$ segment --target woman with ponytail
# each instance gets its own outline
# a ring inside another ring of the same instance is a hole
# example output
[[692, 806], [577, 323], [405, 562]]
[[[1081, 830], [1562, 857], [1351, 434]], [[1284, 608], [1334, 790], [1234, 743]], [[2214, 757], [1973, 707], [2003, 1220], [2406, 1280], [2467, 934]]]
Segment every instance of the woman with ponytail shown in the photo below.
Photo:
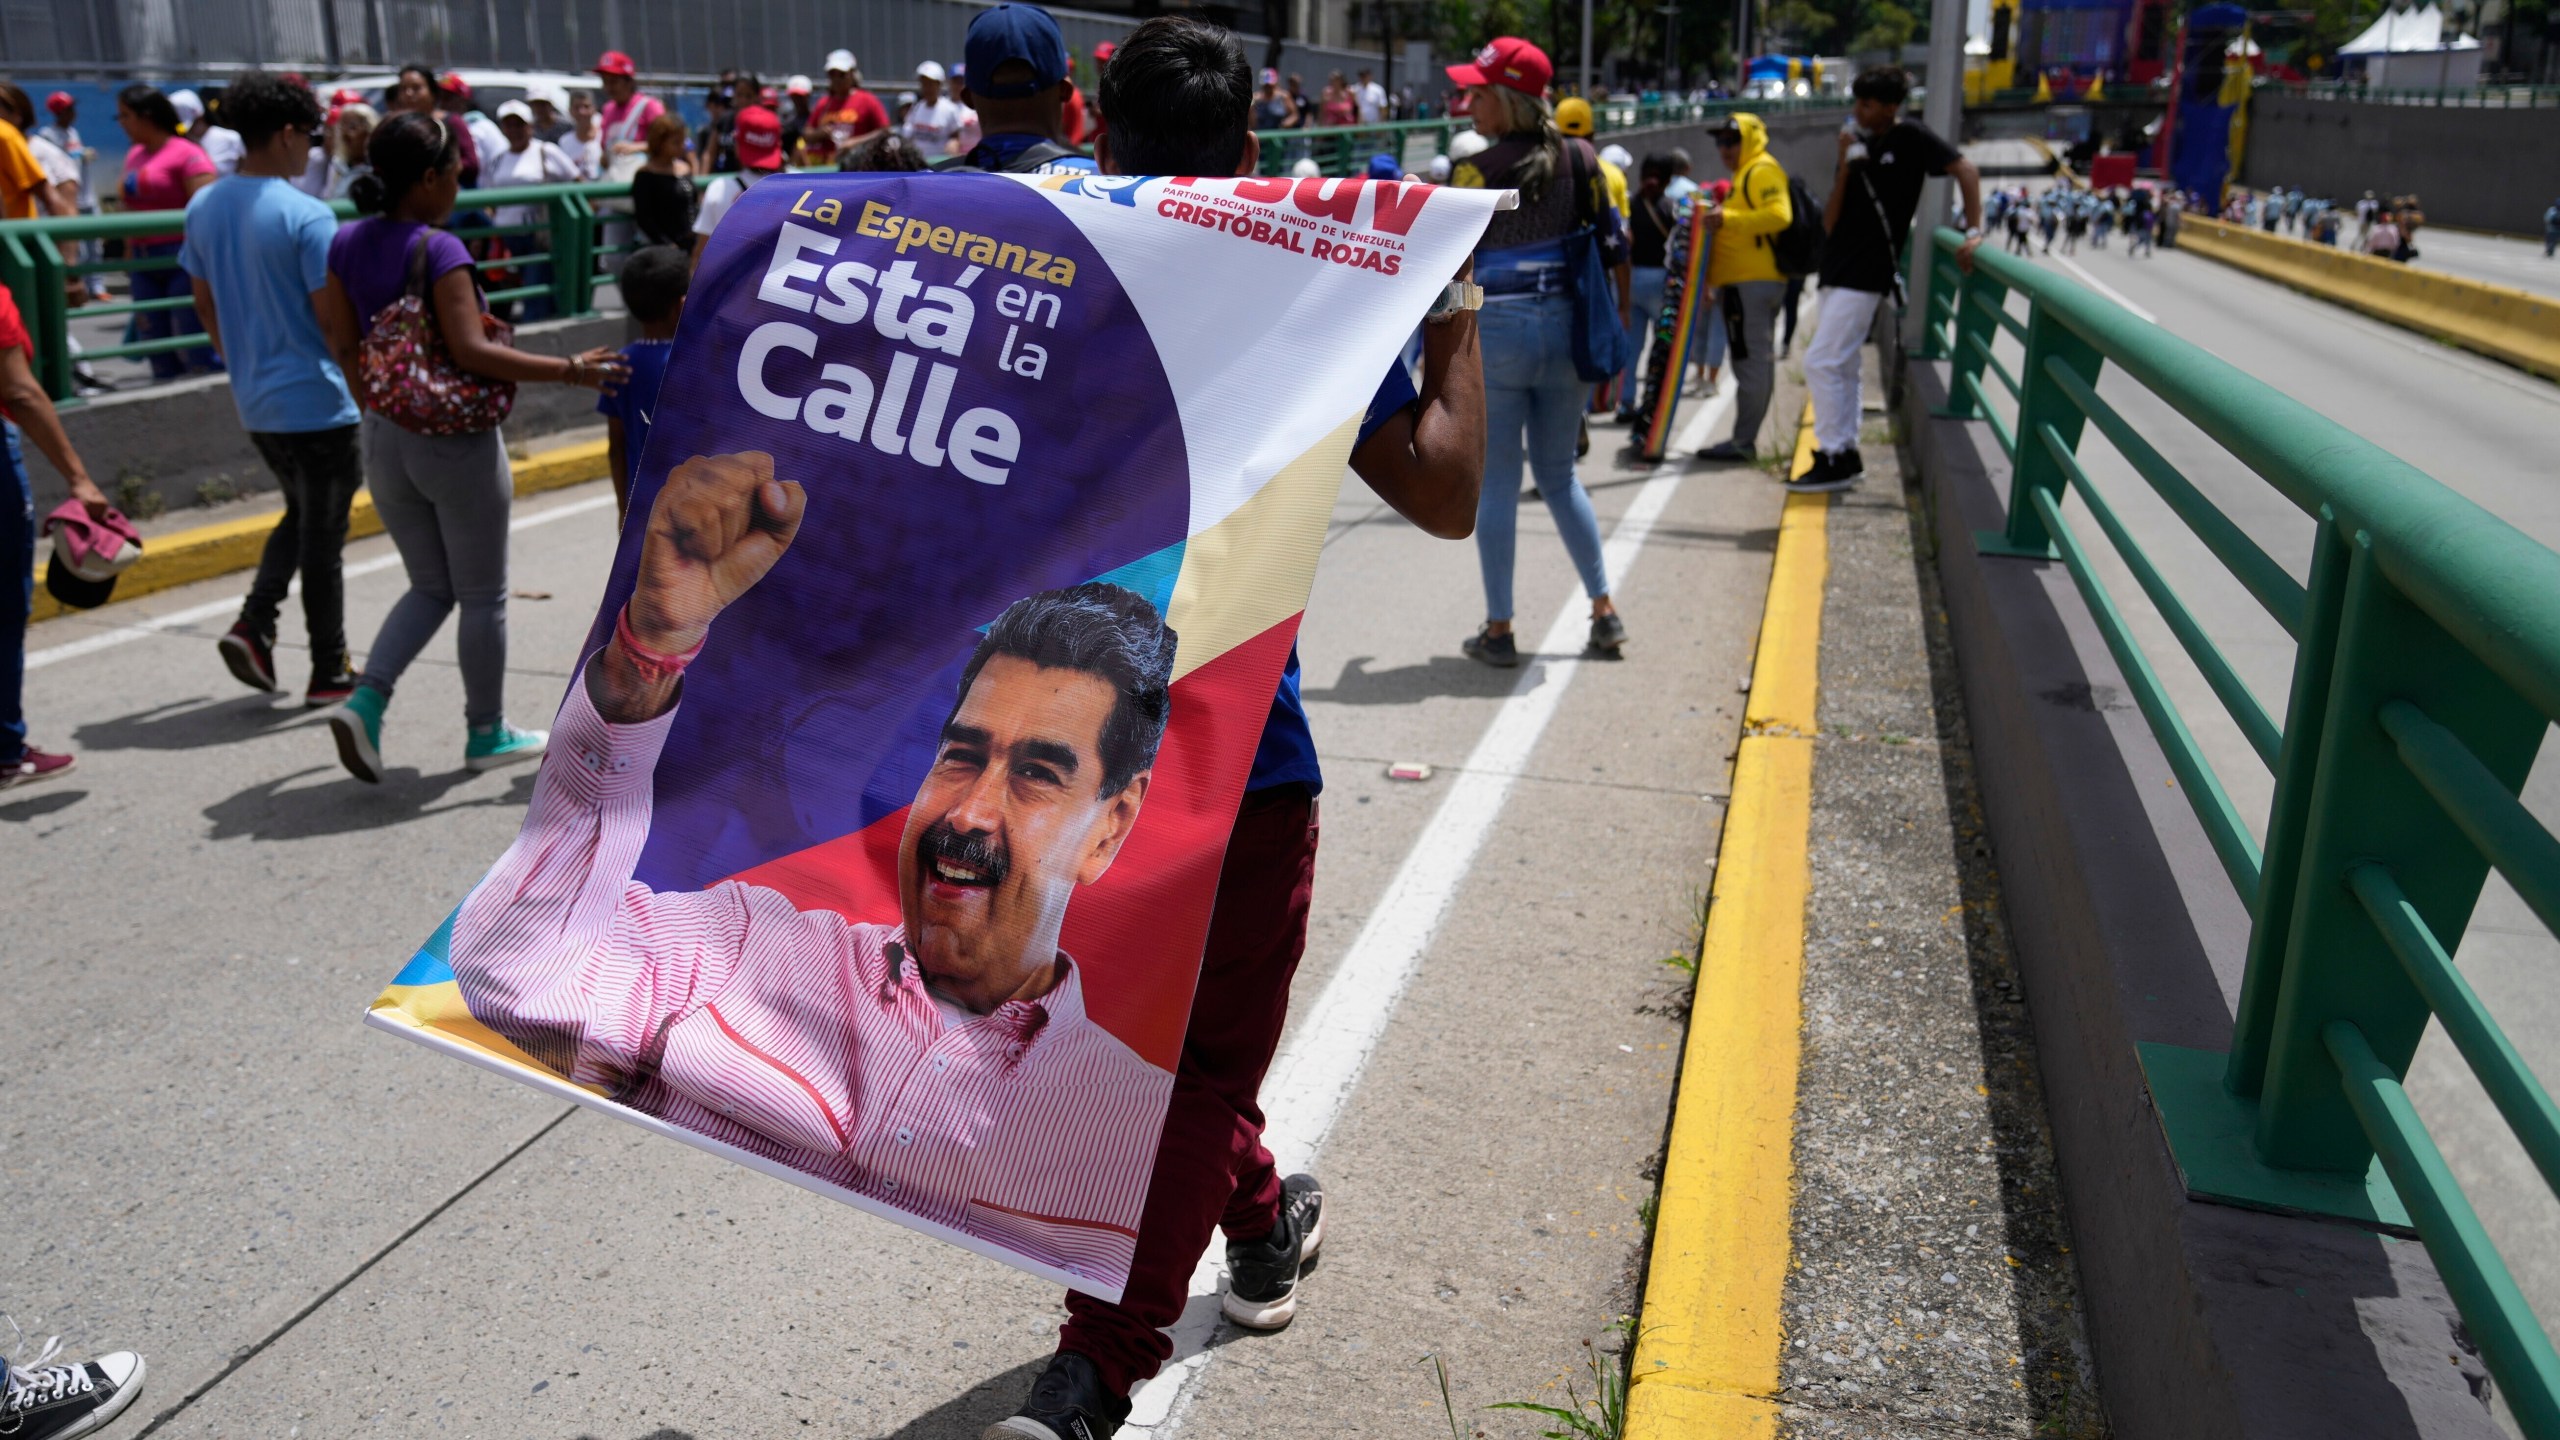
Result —
[[[383, 623], [351, 698], [326, 714], [346, 767], [362, 781], [380, 781], [382, 718], [400, 676], [453, 610], [461, 610], [458, 649], [465, 694], [465, 764], [475, 771], [538, 757], [547, 736], [509, 725], [503, 707], [512, 476], [502, 436], [496, 426], [462, 433], [420, 433], [375, 412], [362, 418], [365, 467], [376, 506], [406, 566], [411, 585]], [[600, 347], [569, 358], [521, 351], [487, 330], [477, 273], [460, 239], [437, 227], [451, 215], [460, 187], [461, 128], [432, 113], [412, 110], [390, 116], [375, 130], [366, 153], [371, 172], [355, 178], [349, 196], [366, 217], [341, 228], [330, 248], [328, 285], [336, 311], [349, 319], [332, 339], [342, 369], [358, 374], [360, 340], [417, 287], [454, 369], [488, 380], [521, 383], [554, 382], [601, 390], [618, 387], [626, 368], [614, 350]]]
[[[1472, 659], [1503, 668], [1517, 665], [1512, 588], [1525, 435], [1527, 465], [1565, 543], [1591, 603], [1589, 648], [1614, 655], [1627, 635], [1611, 598], [1596, 514], [1575, 472], [1576, 450], [1592, 385], [1580, 377], [1574, 357], [1575, 296], [1567, 243], [1585, 229], [1595, 231], [1605, 265], [1623, 275], [1623, 233], [1605, 193], [1605, 175], [1587, 141], [1562, 136], [1544, 92], [1553, 72], [1545, 54], [1526, 40], [1506, 36], [1488, 44], [1472, 64], [1448, 67], [1448, 75], [1464, 89], [1474, 128], [1490, 145], [1453, 166], [1452, 186], [1516, 189], [1520, 204], [1494, 216], [1475, 252], [1475, 278], [1487, 297], [1478, 322], [1482, 346], [1487, 440], [1476, 532], [1488, 619], [1461, 647]], [[1625, 317], [1624, 285], [1612, 307]]]

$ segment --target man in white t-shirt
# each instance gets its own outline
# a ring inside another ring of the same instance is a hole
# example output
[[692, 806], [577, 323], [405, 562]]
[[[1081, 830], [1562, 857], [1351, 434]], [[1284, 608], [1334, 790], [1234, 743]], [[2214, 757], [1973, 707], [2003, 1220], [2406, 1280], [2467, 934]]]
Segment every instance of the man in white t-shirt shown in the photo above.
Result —
[[238, 133], [218, 124], [205, 124], [206, 108], [201, 97], [193, 89], [180, 89], [169, 94], [169, 98], [182, 123], [185, 135], [196, 142], [215, 166], [219, 176], [235, 175], [245, 153], [246, 146]]
[[941, 64], [927, 59], [917, 67], [918, 98], [908, 107], [902, 131], [928, 159], [951, 153], [968, 117], [968, 111], [946, 92], [946, 74]]
[[1387, 92], [1374, 80], [1371, 70], [1363, 69], [1358, 72], [1358, 83], [1353, 91], [1360, 123], [1377, 123], [1384, 119]]
[[753, 182], [784, 167], [781, 121], [774, 111], [760, 104], [739, 109], [733, 124], [740, 170], [719, 175], [705, 191], [694, 224], [693, 264], [698, 265], [705, 246], [727, 211]]

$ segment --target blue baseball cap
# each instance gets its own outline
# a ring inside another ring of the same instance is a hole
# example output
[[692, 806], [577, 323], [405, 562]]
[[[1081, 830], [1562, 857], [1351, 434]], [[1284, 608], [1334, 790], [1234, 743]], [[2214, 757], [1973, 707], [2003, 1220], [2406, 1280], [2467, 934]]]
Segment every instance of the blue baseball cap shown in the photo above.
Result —
[[[1024, 98], [1061, 83], [1068, 75], [1068, 57], [1062, 34], [1049, 13], [1035, 5], [1002, 2], [980, 12], [969, 24], [964, 53], [972, 94], [989, 99]], [[1014, 85], [994, 85], [993, 78], [1000, 66], [1015, 60], [1027, 62], [1033, 71], [1032, 80]]]
[[1381, 153], [1372, 156], [1368, 163], [1367, 177], [1374, 180], [1399, 180], [1402, 176], [1402, 168], [1396, 157], [1389, 154]]

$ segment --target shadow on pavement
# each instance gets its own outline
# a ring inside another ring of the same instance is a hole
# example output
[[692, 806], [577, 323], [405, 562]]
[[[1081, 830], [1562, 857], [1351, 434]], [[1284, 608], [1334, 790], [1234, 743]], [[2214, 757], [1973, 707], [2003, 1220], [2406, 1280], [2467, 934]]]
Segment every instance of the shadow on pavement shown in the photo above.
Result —
[[1045, 1356], [981, 1381], [962, 1394], [886, 1434], [881, 1440], [977, 1440], [984, 1429], [1012, 1414], [1049, 1358]]
[[0, 806], [0, 823], [27, 823], [64, 810], [85, 798], [89, 792], [85, 790], [56, 790], [23, 800]]
[[308, 722], [316, 712], [296, 706], [285, 708], [268, 696], [245, 694], [219, 700], [204, 695], [169, 702], [123, 716], [77, 726], [72, 736], [75, 745], [88, 750], [192, 750], [256, 738], [280, 729]]
[[[1303, 700], [1358, 705], [1406, 704], [1437, 696], [1500, 698], [1509, 695], [1517, 677], [1516, 670], [1499, 670], [1459, 655], [1438, 655], [1419, 665], [1372, 671], [1374, 657], [1360, 656], [1349, 659], [1331, 689], [1303, 688]], [[1524, 663], [1543, 658], [1524, 654]]]
[[[346, 775], [335, 763], [305, 769], [251, 786], [201, 812], [212, 824], [210, 839], [290, 840], [354, 833], [406, 823], [433, 813], [468, 807], [522, 807], [528, 805], [539, 767], [530, 763], [516, 770], [506, 793], [439, 806], [435, 802], [479, 776], [458, 766], [430, 775], [413, 768], [389, 769], [380, 785], [370, 787]], [[308, 786], [288, 792], [285, 788], [316, 775], [332, 775], [339, 783]]]
[[1648, 544], [1667, 541], [1695, 546], [1721, 547], [1760, 553], [1775, 553], [1779, 532], [1776, 528], [1726, 529], [1663, 525], [1655, 525], [1648, 533]]
[[[691, 1433], [667, 1427], [663, 1427], [636, 1438], [634, 1440], [696, 1440]], [[599, 1440], [599, 1436], [581, 1435], [576, 1440]]]

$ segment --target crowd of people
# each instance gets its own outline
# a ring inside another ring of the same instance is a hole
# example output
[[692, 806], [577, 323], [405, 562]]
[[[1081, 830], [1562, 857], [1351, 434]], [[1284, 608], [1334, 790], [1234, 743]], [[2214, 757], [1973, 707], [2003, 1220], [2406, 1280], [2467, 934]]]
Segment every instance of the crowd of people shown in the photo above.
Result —
[[2002, 235], [2004, 248], [2013, 255], [2050, 254], [2058, 247], [2065, 256], [2076, 254], [2084, 240], [2094, 249], [2105, 250], [2111, 237], [2120, 236], [2128, 256], [2148, 255], [2158, 246], [2172, 246], [2186, 206], [2183, 196], [2144, 185], [2121, 186], [2099, 191], [2073, 182], [2031, 191], [2023, 185], [1997, 189], [1985, 197], [1985, 227]]
[[[999, 2], [971, 18], [961, 64], [925, 62], [893, 115], [844, 50], [827, 57], [825, 86], [729, 73], [699, 132], [642, 89], [631, 56], [609, 51], [595, 66], [601, 99], [540, 89], [483, 116], [459, 78], [412, 65], [382, 95], [318, 94], [298, 77], [253, 70], [234, 78], [211, 115], [196, 96], [135, 85], [119, 96], [128, 207], [173, 211], [169, 233], [135, 245], [135, 289], [187, 302], [152, 314], [203, 342], [172, 350], [172, 366], [217, 368], [285, 503], [218, 659], [249, 690], [289, 695], [278, 631], [296, 581], [311, 670], [299, 694], [358, 781], [385, 779], [392, 702], [407, 669], [449, 617], [458, 617], [462, 765], [477, 771], [541, 759], [548, 737], [509, 720], [505, 692], [512, 475], [501, 429], [521, 385], [558, 383], [596, 394], [617, 500], [626, 506], [701, 247], [746, 188], [794, 161], [869, 170], [1216, 176], [1257, 173], [1266, 131], [1390, 119], [1404, 110], [1365, 74], [1313, 102], [1250, 67], [1234, 34], [1191, 17], [1157, 17], [1096, 54], [1100, 83], [1088, 98], [1054, 19], [1035, 5]], [[1447, 74], [1470, 128], [1424, 179], [1517, 191], [1376, 386], [1351, 451], [1351, 468], [1391, 507], [1433, 537], [1476, 541], [1486, 616], [1463, 650], [1495, 667], [1518, 664], [1512, 586], [1524, 471], [1552, 516], [1589, 599], [1589, 648], [1613, 656], [1627, 644], [1591, 499], [1575, 470], [1597, 384], [1639, 376], [1678, 235], [1694, 216], [1707, 240], [1700, 367], [1737, 376], [1732, 427], [1700, 456], [1710, 463], [1754, 462], [1799, 297], [1811, 282], [1823, 297], [1804, 363], [1814, 405], [1815, 467], [1788, 487], [1823, 492], [1858, 482], [1859, 349], [1897, 279], [1924, 178], [1951, 175], [1978, 216], [1979, 176], [1948, 143], [1900, 114], [1910, 81], [1892, 66], [1860, 76], [1828, 199], [1812, 214], [1751, 113], [1728, 115], [1710, 131], [1722, 175], [1701, 181], [1686, 152], [1595, 148], [1592, 106], [1552, 95], [1553, 65], [1534, 43], [1502, 36]], [[1163, 1364], [1196, 1260], [1225, 1232], [1228, 1317], [1254, 1329], [1288, 1324], [1322, 1232], [1323, 1190], [1313, 1176], [1280, 1176], [1262, 1143], [1256, 1089], [1276, 1047], [1307, 925], [1322, 774], [1292, 652], [1283, 670], [1226, 853], [1196, 1000], [1126, 1290], [1117, 1303], [1071, 1294], [1058, 1351], [990, 1440], [1091, 1440], [1119, 1429], [1133, 1388]], [[519, 348], [482, 288], [487, 259], [453, 231], [477, 190], [598, 177], [628, 182], [635, 247], [616, 277], [638, 338], [569, 356]], [[0, 288], [0, 395], [17, 498], [8, 552], [30, 560], [38, 542], [20, 431], [67, 477], [71, 496], [45, 527], [83, 533], [125, 525], [84, 469], [31, 368], [34, 342]], [[145, 1370], [130, 1353], [67, 1365], [50, 1352], [4, 1376], [6, 1433], [41, 1440], [84, 1432], [132, 1401]], [[369, 487], [408, 580], [358, 663], [348, 643], [341, 552], [358, 487]], [[0, 617], [0, 790], [68, 774], [76, 758], [29, 743], [20, 700], [31, 579]], [[0, 177], [47, 214], [82, 202], [10, 168], [33, 114], [1, 85]], [[360, 218], [340, 225], [326, 199], [345, 198]], [[1408, 179], [1382, 154], [1373, 175]]]
[[2225, 197], [2219, 217], [2225, 222], [2271, 233], [2291, 234], [2308, 242], [2352, 250], [2379, 259], [2407, 263], [2418, 258], [2417, 236], [2427, 221], [2418, 195], [2382, 196], [2369, 189], [2349, 205], [2330, 197], [2309, 195], [2301, 187], [2275, 186], [2262, 192], [2234, 186]]

